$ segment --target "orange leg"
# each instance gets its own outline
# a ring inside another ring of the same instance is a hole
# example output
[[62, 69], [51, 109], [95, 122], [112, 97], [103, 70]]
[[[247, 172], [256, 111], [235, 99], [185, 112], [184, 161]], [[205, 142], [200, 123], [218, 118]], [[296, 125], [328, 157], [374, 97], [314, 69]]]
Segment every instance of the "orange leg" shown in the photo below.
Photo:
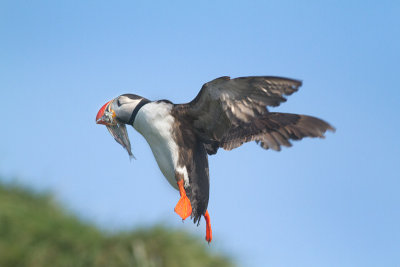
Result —
[[212, 233], [210, 221], [210, 217], [207, 209], [204, 215], [204, 217], [206, 221], [206, 240], [209, 244], [211, 242], [212, 238]]
[[184, 183], [183, 179], [177, 182], [178, 185], [181, 198], [180, 199], [175, 207], [174, 211], [184, 220], [191, 215], [192, 211], [192, 207], [191, 206], [190, 201], [186, 194], [183, 183]]

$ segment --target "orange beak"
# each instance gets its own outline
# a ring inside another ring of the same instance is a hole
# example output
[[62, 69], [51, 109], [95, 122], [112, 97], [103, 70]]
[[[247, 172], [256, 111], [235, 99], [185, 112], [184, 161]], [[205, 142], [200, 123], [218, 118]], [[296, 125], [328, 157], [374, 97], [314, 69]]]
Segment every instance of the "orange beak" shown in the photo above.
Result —
[[112, 118], [116, 117], [115, 116], [115, 112], [109, 108], [109, 104], [113, 101], [111, 100], [102, 106], [98, 112], [96, 118], [96, 124], [110, 125], [112, 124], [109, 117], [105, 114], [107, 109], [108, 112], [112, 112]]

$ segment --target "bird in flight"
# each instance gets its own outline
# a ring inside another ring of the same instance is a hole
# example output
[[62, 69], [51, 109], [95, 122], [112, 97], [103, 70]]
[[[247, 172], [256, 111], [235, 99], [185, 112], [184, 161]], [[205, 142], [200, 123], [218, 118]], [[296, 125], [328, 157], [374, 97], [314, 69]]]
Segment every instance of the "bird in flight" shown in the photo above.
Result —
[[286, 101], [285, 97], [297, 91], [301, 85], [301, 81], [286, 78], [269, 76], [255, 76], [235, 78], [224, 76], [204, 84], [198, 94], [191, 102], [184, 104], [175, 104], [167, 100], [151, 101], [143, 97], [133, 94], [123, 94], [103, 105], [96, 116], [96, 123], [105, 125], [111, 134], [128, 152], [132, 156], [131, 147], [127, 132], [126, 125], [133, 126], [146, 140], [150, 146], [154, 156], [161, 171], [168, 181], [175, 189], [179, 190], [180, 198], [174, 210], [184, 221], [189, 215], [198, 226], [202, 215], [206, 222], [206, 241], [211, 243], [212, 233], [209, 213], [207, 209], [209, 198], [209, 179], [208, 156], [217, 153], [219, 148], [231, 150], [247, 142], [255, 141], [263, 148], [279, 151], [282, 146], [291, 147], [290, 140], [299, 140], [305, 137], [318, 137], [323, 138], [327, 130], [334, 131], [333, 127], [325, 121], [311, 116], [286, 113], [270, 112], [267, 107], [275, 107]]

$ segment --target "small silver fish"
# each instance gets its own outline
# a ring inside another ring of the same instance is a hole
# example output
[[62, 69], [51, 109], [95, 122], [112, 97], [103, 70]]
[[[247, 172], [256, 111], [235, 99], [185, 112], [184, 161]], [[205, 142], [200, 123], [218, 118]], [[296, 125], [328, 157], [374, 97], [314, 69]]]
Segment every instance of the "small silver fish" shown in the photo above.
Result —
[[122, 145], [126, 150], [131, 158], [132, 158], [136, 159], [132, 153], [131, 150], [131, 146], [127, 131], [125, 124], [119, 123], [117, 123], [113, 125], [106, 125], [107, 128], [110, 133], [118, 143]]

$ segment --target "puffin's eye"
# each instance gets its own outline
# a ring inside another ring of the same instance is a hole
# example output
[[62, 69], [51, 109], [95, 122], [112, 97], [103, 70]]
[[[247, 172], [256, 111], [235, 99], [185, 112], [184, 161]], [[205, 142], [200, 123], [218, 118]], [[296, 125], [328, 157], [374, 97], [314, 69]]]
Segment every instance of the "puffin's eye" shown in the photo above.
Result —
[[122, 105], [119, 98], [118, 100], [117, 98], [117, 104], [119, 108], [121, 105]]

